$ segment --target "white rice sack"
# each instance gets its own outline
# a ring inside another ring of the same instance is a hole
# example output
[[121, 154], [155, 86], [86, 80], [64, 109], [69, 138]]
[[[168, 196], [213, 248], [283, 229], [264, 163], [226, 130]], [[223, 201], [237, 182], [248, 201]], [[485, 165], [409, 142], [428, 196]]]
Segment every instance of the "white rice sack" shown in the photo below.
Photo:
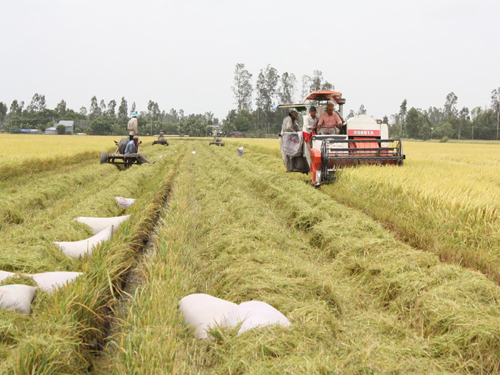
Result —
[[221, 326], [225, 317], [228, 316], [231, 311], [238, 306], [234, 303], [205, 294], [192, 294], [183, 298], [179, 303], [180, 310], [183, 314], [185, 322], [191, 327], [195, 327], [194, 335], [197, 339], [207, 338], [207, 330], [217, 325]]
[[135, 201], [136, 200], [131, 198], [115, 197], [116, 200], [121, 208], [123, 209], [127, 208], [132, 205]]
[[15, 275], [15, 273], [4, 271], [0, 271], [0, 282], [6, 279], [7, 278]]
[[222, 325], [226, 327], [233, 327], [242, 322], [243, 322], [238, 332], [240, 334], [248, 330], [259, 327], [278, 324], [287, 327], [291, 325], [290, 321], [279, 311], [265, 302], [255, 301], [248, 301], [240, 304], [226, 317]]
[[0, 286], [0, 308], [6, 309], [19, 312], [25, 314], [29, 314], [32, 301], [36, 292], [36, 288], [31, 286], [16, 284], [10, 285]]
[[109, 240], [112, 236], [112, 227], [110, 226], [92, 237], [84, 240], [71, 242], [54, 242], [62, 251], [66, 255], [70, 257], [77, 258], [84, 257], [85, 253], [90, 257], [94, 248], [98, 246], [103, 242]]
[[64, 286], [64, 285], [72, 282], [79, 276], [83, 274], [79, 272], [62, 272], [49, 272], [41, 273], [30, 275], [25, 275], [33, 278], [40, 288], [49, 294]]
[[95, 234], [100, 232], [110, 226], [113, 226], [113, 230], [117, 230], [121, 223], [125, 222], [125, 221], [129, 220], [131, 215], [124, 215], [126, 216], [110, 217], [106, 218], [88, 217], [79, 217], [74, 220], [87, 225], [92, 228]]
[[244, 155], [244, 149], [243, 147], [239, 147], [238, 149], [237, 147], [237, 156], [239, 157], [243, 157]]

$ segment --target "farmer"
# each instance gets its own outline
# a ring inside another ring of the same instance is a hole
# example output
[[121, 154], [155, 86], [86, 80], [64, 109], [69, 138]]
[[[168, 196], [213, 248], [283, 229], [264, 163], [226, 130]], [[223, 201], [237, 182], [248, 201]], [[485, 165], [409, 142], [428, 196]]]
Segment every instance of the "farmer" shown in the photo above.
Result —
[[316, 134], [316, 130], [319, 118], [317, 114], [316, 107], [312, 106], [309, 109], [309, 116], [304, 117], [303, 133], [304, 145], [304, 154], [310, 167], [311, 162], [310, 158], [311, 140], [311, 135]]
[[282, 125], [282, 131], [279, 135], [280, 139], [280, 148], [284, 164], [288, 171], [296, 171], [296, 168], [294, 166], [293, 158], [286, 154], [283, 148], [283, 139], [282, 134], [286, 132], [298, 132], [300, 129], [297, 121], [298, 117], [298, 113], [296, 109], [292, 108], [289, 112], [287, 117], [284, 118]]
[[162, 130], [161, 129], [158, 137], [158, 141], [165, 141], [164, 134]]
[[132, 113], [132, 118], [130, 119], [128, 123], [127, 128], [129, 131], [130, 142], [131, 141], [132, 141], [134, 137], [138, 135], [138, 130], [137, 113], [135, 112]]
[[343, 126], [342, 121], [338, 115], [334, 111], [334, 103], [328, 103], [326, 112], [322, 114], [319, 119], [317, 127], [318, 127], [317, 133], [321, 135], [338, 134], [340, 133], [340, 128]]
[[304, 117], [303, 133], [304, 141], [308, 142], [313, 134], [316, 134], [316, 130], [319, 119], [319, 117], [317, 113], [316, 107], [312, 106], [311, 106], [309, 110], [309, 116]]
[[299, 131], [299, 126], [297, 121], [298, 117], [298, 113], [296, 109], [291, 109], [287, 117], [284, 118], [282, 126], [282, 133], [287, 132], [295, 132]]
[[126, 146], [124, 154], [128, 156], [136, 156], [137, 158], [138, 164], [142, 164], [146, 163], [153, 164], [155, 163], [155, 161], [151, 162], [148, 160], [144, 154], [139, 153], [139, 138], [136, 134], [131, 141]]

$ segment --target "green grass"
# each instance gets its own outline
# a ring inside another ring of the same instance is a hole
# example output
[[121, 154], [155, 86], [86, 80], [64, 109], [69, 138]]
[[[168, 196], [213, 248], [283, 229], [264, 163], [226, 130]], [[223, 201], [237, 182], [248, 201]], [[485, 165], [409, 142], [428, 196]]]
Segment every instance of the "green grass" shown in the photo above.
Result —
[[[152, 159], [159, 160], [155, 165], [135, 166], [123, 172], [110, 165], [100, 165], [96, 157], [93, 166], [83, 165], [51, 182], [51, 178], [38, 173], [37, 179], [23, 187], [27, 197], [39, 197], [39, 206], [15, 205], [17, 191], [11, 194], [13, 205], [23, 217], [21, 224], [9, 223], [0, 232], [2, 243], [0, 254], [1, 269], [19, 272], [37, 272], [67, 270], [84, 272], [82, 276], [59, 292], [49, 295], [39, 290], [32, 306], [32, 314], [27, 316], [4, 310], [0, 311], [1, 332], [0, 337], [1, 373], [24, 374], [87, 373], [92, 370], [96, 355], [104, 344], [112, 318], [111, 312], [121, 294], [126, 275], [131, 268], [154, 224], [176, 170], [177, 163], [184, 150], [184, 144], [176, 143], [168, 148], [145, 148], [144, 152]], [[114, 216], [129, 213], [133, 216], [116, 231], [112, 239], [94, 251], [91, 260], [73, 260], [64, 256], [52, 241], [79, 240], [93, 234], [83, 225], [71, 221], [78, 216]], [[136, 203], [126, 210], [121, 210], [116, 203], [114, 196], [137, 197]], [[69, 192], [62, 194], [37, 194], [45, 188], [47, 192], [58, 189], [65, 183]]]
[[[497, 373], [500, 367], [499, 318], [500, 289], [481, 274], [439, 262], [437, 256], [416, 250], [401, 242], [366, 215], [337, 203], [330, 196], [312, 188], [295, 176], [268, 171], [259, 164], [269, 159], [250, 149], [243, 158], [236, 158], [233, 148], [211, 148], [201, 143], [193, 146], [197, 155], [188, 154], [182, 163], [169, 208], [162, 223], [154, 249], [139, 266], [142, 281], [129, 304], [119, 313], [121, 324], [108, 349], [108, 357], [103, 368], [113, 368], [114, 373], [147, 374], [167, 373], [200, 374], [269, 374], [273, 373], [344, 374], [388, 373], [392, 374]], [[265, 301], [282, 311], [292, 322], [292, 328], [270, 327], [236, 336], [235, 330], [214, 329], [211, 340], [195, 340], [183, 323], [177, 307], [178, 301], [186, 295], [195, 292], [206, 293], [238, 303], [252, 299]]]

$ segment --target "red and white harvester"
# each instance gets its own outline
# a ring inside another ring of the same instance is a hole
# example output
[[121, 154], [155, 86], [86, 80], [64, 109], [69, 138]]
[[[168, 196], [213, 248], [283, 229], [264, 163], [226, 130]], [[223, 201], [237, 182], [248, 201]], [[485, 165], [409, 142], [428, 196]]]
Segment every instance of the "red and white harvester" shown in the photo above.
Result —
[[[337, 104], [339, 108], [337, 112], [344, 125], [341, 130], [340, 134], [326, 135], [315, 135], [311, 136], [310, 164], [309, 173], [313, 184], [317, 186], [328, 181], [335, 180], [335, 174], [344, 168], [364, 164], [391, 165], [402, 166], [404, 158], [401, 139], [389, 139], [388, 130], [388, 125], [367, 115], [358, 115], [345, 121], [343, 115], [343, 106], [346, 101], [338, 91], [316, 91], [309, 94], [304, 100], [304, 104], [291, 104], [279, 105], [278, 108], [295, 108], [299, 111], [304, 111], [304, 116], [308, 116], [306, 103], [316, 105], [319, 117], [326, 109], [326, 103], [331, 102]], [[308, 151], [306, 143], [304, 149], [304, 154]]]

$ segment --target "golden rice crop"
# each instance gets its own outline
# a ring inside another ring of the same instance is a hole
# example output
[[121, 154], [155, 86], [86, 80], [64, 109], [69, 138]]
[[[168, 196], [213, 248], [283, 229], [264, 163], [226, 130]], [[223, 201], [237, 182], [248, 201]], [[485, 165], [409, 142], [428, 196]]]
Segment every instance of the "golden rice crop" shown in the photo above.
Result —
[[[477, 269], [500, 282], [500, 204], [496, 198], [500, 193], [500, 143], [439, 143], [403, 141], [403, 148], [407, 158], [402, 168], [391, 167], [365, 166], [345, 169], [334, 184], [321, 186], [321, 190], [331, 195], [341, 202], [363, 210], [397, 233], [411, 244], [425, 250], [430, 250], [439, 255], [441, 259]], [[277, 140], [240, 139], [227, 142], [246, 146], [253, 150], [278, 156], [279, 144]], [[283, 169], [280, 160], [268, 160], [263, 163], [269, 169], [276, 171]], [[289, 178], [302, 178], [295, 175]]]
[[[184, 146], [179, 143], [170, 147], [150, 146], [143, 151], [153, 160], [157, 160], [156, 165], [133, 166], [121, 173], [112, 165], [100, 165], [98, 156], [65, 168], [38, 173], [27, 179], [16, 177], [7, 180], [2, 189], [4, 201], [10, 202], [9, 210], [17, 215], [18, 221], [4, 222], [0, 232], [0, 269], [28, 273], [65, 270], [84, 272], [82, 276], [59, 292], [49, 295], [39, 290], [32, 306], [31, 316], [23, 316], [12, 311], [0, 310], [0, 325], [2, 332], [0, 339], [0, 372], [16, 374], [88, 373], [95, 359], [93, 355], [103, 345], [109, 323], [110, 310], [120, 296], [126, 275], [152, 227], [174, 174], [177, 161]], [[95, 250], [91, 259], [77, 260], [68, 258], [51, 242], [65, 240], [79, 240], [91, 236], [90, 229], [71, 220], [78, 216], [116, 216], [130, 212], [133, 216], [117, 230], [112, 239]], [[125, 211], [119, 208], [114, 199], [115, 195], [137, 198], [135, 204]]]
[[[360, 212], [337, 203], [329, 196], [288, 175], [271, 172], [261, 165], [263, 155], [250, 149], [244, 158], [236, 158], [234, 147], [217, 148], [195, 143], [188, 145], [198, 153], [184, 157], [155, 247], [141, 265], [141, 284], [136, 290], [130, 304], [120, 312], [120, 327], [109, 348], [110, 356], [102, 368], [102, 373], [112, 367], [115, 373], [181, 373], [185, 374], [272, 373], [307, 374], [387, 373], [496, 373], [500, 367], [499, 316], [500, 288], [481, 274], [452, 265], [442, 264], [435, 255], [416, 250], [398, 241], [373, 220]], [[178, 301], [187, 294], [195, 292], [208, 293], [237, 303], [251, 299], [269, 302], [287, 315], [294, 325], [287, 329], [276, 327], [251, 331], [238, 336], [232, 329], [212, 329], [213, 340], [195, 340], [182, 322], [177, 306]]]

